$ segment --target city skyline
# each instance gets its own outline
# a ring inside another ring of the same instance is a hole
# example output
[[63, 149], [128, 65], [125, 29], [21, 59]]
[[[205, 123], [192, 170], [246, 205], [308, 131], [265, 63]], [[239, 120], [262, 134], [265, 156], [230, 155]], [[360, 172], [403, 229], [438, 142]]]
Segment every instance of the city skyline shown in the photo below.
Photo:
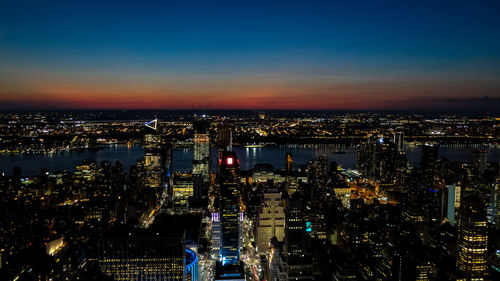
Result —
[[481, 118], [463, 114], [296, 112], [218, 112], [199, 116], [189, 112], [170, 112], [148, 122], [151, 111], [135, 112], [125, 110], [109, 112], [83, 111], [0, 113], [0, 206], [2, 213], [0, 224], [0, 272], [5, 280], [184, 280], [188, 281], [337, 280], [407, 280], [424, 281], [447, 280], [500, 280], [500, 194], [500, 120], [497, 114], [484, 114]]
[[44, 280], [175, 281], [500, 281], [500, 0], [445, 0], [441, 1], [353, 0], [157, 1], [48, 0], [44, 1], [0, 1], [0, 279], [18, 281]]
[[430, 110], [497, 111], [500, 106], [500, 29], [499, 4], [493, 1], [471, 3], [466, 1], [402, 3], [397, 1], [340, 3], [334, 2], [301, 3], [297, 1], [254, 2], [245, 4], [222, 1], [214, 3], [147, 3], [121, 2], [120, 5], [88, 1], [73, 3], [55, 1], [29, 4], [7, 2], [0, 4], [0, 109], [298, 109], [321, 110]]

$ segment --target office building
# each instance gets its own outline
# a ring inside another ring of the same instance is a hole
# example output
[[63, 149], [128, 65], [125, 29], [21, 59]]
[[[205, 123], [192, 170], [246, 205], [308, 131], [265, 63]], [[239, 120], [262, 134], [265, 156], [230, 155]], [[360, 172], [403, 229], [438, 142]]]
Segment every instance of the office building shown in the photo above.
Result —
[[211, 238], [212, 244], [211, 246], [212, 252], [211, 254], [213, 259], [219, 258], [220, 254], [221, 244], [221, 232], [220, 217], [220, 213], [218, 212], [212, 212], [211, 214], [212, 234]]
[[462, 200], [461, 206], [459, 211], [458, 226], [458, 249], [457, 268], [461, 275], [467, 280], [485, 280], [487, 273], [486, 254], [488, 242], [487, 221], [485, 205], [479, 196], [474, 194], [468, 196]]
[[165, 166], [162, 148], [163, 145], [161, 136], [157, 134], [148, 134], [144, 136], [144, 162], [145, 182], [145, 186], [148, 187], [157, 188], [162, 186], [163, 179], [165, 170]]
[[138, 228], [122, 225], [116, 225], [107, 231], [99, 241], [98, 250], [98, 261], [102, 272], [116, 280], [139, 280], [182, 281], [186, 280], [193, 281], [198, 279], [198, 259], [195, 252], [198, 247], [200, 236], [201, 216], [195, 215], [172, 216], [168, 215], [158, 215], [149, 228]]
[[455, 216], [456, 210], [458, 210], [460, 206], [461, 188], [460, 184], [455, 184], [457, 185], [448, 185], [446, 186], [447, 194], [447, 205], [446, 203], [447, 209], [447, 214], [446, 216], [451, 225], [455, 225], [456, 221]]
[[475, 176], [480, 177], [484, 172], [486, 170], [487, 164], [488, 151], [484, 148], [480, 148], [482, 149], [477, 149], [473, 151], [469, 154], [469, 162], [471, 169], [471, 173]]
[[240, 251], [239, 247], [240, 243], [240, 202], [241, 198], [239, 170], [239, 161], [235, 152], [229, 151], [225, 151], [220, 154], [219, 162], [220, 172], [218, 176], [218, 179], [220, 187], [220, 203], [219, 207], [220, 211], [221, 233], [221, 249], [220, 260], [223, 266], [229, 264], [237, 264], [239, 260], [239, 255]]
[[433, 167], [438, 159], [438, 146], [436, 145], [429, 144], [425, 144], [420, 148], [422, 148], [421, 155], [421, 167], [425, 169]]
[[305, 216], [305, 206], [303, 200], [298, 193], [294, 193], [291, 198], [287, 199], [286, 212], [285, 241], [285, 248], [284, 252], [287, 265], [288, 276], [289, 280], [312, 280], [312, 260], [310, 256], [307, 252], [307, 236], [306, 232], [307, 230]]
[[227, 150], [231, 150], [232, 148], [232, 132], [230, 126], [225, 124], [219, 124], [217, 127], [217, 134], [216, 143], [218, 150], [219, 154], [222, 151]]
[[404, 152], [404, 133], [402, 132], [397, 132], [393, 134], [392, 141], [395, 144], [398, 151], [399, 153]]
[[185, 251], [183, 230], [173, 228], [161, 230], [145, 229], [132, 229], [124, 227], [116, 227], [109, 230], [99, 242], [99, 264], [102, 272], [118, 281], [139, 280], [183, 281], [185, 277]]
[[230, 264], [222, 265], [221, 263], [217, 263], [216, 265], [215, 274], [215, 281], [246, 281], [244, 273], [243, 263], [239, 262], [235, 264]]
[[209, 137], [210, 124], [208, 120], [200, 119], [193, 122], [194, 135], [193, 136], [193, 174], [201, 174], [202, 176], [203, 183], [208, 184], [210, 181], [210, 135]]
[[199, 272], [198, 271], [198, 258], [196, 254], [196, 253], [189, 249], [186, 249], [185, 270], [185, 280], [188, 281], [198, 281]]
[[257, 215], [256, 236], [256, 242], [257, 250], [260, 255], [265, 255], [269, 249], [269, 244], [272, 238], [276, 237], [278, 241], [282, 242], [284, 237], [285, 225], [285, 217], [284, 208], [281, 199], [281, 194], [277, 188], [267, 188], [263, 195], [262, 204]]
[[193, 175], [190, 173], [175, 173], [173, 177], [172, 192], [172, 198], [174, 206], [174, 210], [179, 211], [188, 207], [188, 200], [194, 195], [193, 186]]
[[83, 181], [93, 181], [96, 179], [97, 175], [97, 167], [95, 161], [96, 160], [87, 159], [83, 160], [81, 164], [80, 164], [75, 167], [75, 177], [80, 180]]

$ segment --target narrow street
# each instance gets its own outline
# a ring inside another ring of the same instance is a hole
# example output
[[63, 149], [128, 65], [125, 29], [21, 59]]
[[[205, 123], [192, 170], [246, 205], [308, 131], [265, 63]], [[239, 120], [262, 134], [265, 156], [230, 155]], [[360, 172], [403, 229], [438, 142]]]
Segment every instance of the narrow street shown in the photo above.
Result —
[[243, 221], [242, 234], [242, 249], [241, 258], [245, 264], [245, 268], [246, 280], [251, 281], [258, 281], [262, 280], [262, 273], [260, 265], [260, 259], [255, 249], [252, 245], [251, 241], [253, 240], [253, 227], [252, 222], [245, 217]]

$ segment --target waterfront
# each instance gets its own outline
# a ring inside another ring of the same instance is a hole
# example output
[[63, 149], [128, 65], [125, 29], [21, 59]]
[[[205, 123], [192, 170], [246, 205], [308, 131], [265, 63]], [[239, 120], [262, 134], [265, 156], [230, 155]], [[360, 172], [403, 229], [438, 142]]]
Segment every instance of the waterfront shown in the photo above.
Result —
[[[67, 169], [71, 171], [84, 159], [95, 159], [98, 164], [105, 160], [113, 161], [120, 160], [127, 171], [131, 165], [135, 165], [137, 161], [143, 157], [143, 149], [138, 146], [128, 148], [124, 146], [111, 146], [97, 150], [72, 151], [65, 153], [29, 155], [13, 154], [0, 155], [0, 173], [11, 174], [13, 167], [22, 167], [23, 176], [39, 175], [41, 168], [46, 168], [51, 172]], [[257, 163], [270, 163], [275, 168], [284, 169], [284, 156], [288, 151], [292, 152], [295, 167], [299, 168], [310, 160], [316, 159], [321, 155], [326, 155], [329, 161], [334, 161], [346, 168], [354, 168], [357, 160], [356, 149], [350, 148], [344, 149], [334, 145], [293, 145], [289, 146], [267, 146], [260, 148], [251, 148], [233, 147], [240, 159], [242, 171], [250, 169]], [[440, 146], [438, 156], [446, 158], [450, 161], [467, 161], [469, 152], [480, 146]], [[192, 167], [192, 150], [188, 149], [174, 150], [174, 171], [189, 171]], [[419, 166], [421, 149], [417, 146], [406, 146], [406, 154], [410, 164]], [[493, 162], [498, 162], [500, 158], [500, 148], [491, 146], [488, 150], [488, 161]], [[216, 150], [212, 148], [212, 167], [215, 167], [216, 155]], [[345, 154], [333, 153], [344, 150]]]

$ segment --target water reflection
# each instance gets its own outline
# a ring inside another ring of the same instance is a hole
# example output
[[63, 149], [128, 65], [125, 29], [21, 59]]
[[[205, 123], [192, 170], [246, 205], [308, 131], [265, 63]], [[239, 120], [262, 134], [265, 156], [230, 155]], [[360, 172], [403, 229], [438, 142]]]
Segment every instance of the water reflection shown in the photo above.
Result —
[[[137, 160], [143, 158], [143, 151], [141, 147], [111, 146], [100, 150], [87, 150], [80, 152], [74, 151], [70, 152], [40, 155], [18, 155], [12, 154], [0, 155], [0, 171], [10, 175], [14, 166], [22, 167], [23, 175], [27, 176], [39, 174], [41, 168], [45, 167], [52, 172], [64, 169], [73, 170], [75, 166], [85, 159], [95, 159], [99, 163], [104, 160], [115, 161], [119, 159], [127, 170], [131, 165], [135, 165]], [[257, 163], [269, 163], [278, 169], [284, 169], [284, 158], [286, 153], [291, 151], [294, 161], [294, 166], [298, 168], [306, 164], [308, 160], [316, 159], [321, 155], [326, 155], [329, 161], [334, 161], [346, 168], [354, 168], [357, 160], [357, 149], [336, 145], [291, 145], [287, 146], [268, 146], [260, 148], [245, 148], [235, 147], [234, 150], [240, 159], [241, 169], [246, 170], [250, 169]], [[471, 146], [455, 146], [440, 146], [439, 151], [440, 157], [444, 157], [451, 161], [467, 161], [469, 153], [477, 147]], [[192, 150], [188, 149], [174, 150], [174, 171], [188, 171], [192, 169]], [[417, 146], [407, 146], [405, 150], [409, 162], [413, 165], [420, 165], [421, 149]], [[500, 158], [500, 148], [491, 146], [488, 150], [488, 161], [493, 162], [498, 162]], [[211, 148], [212, 157], [211, 162], [213, 171], [216, 166], [216, 148]], [[346, 154], [338, 154], [339, 150]]]

